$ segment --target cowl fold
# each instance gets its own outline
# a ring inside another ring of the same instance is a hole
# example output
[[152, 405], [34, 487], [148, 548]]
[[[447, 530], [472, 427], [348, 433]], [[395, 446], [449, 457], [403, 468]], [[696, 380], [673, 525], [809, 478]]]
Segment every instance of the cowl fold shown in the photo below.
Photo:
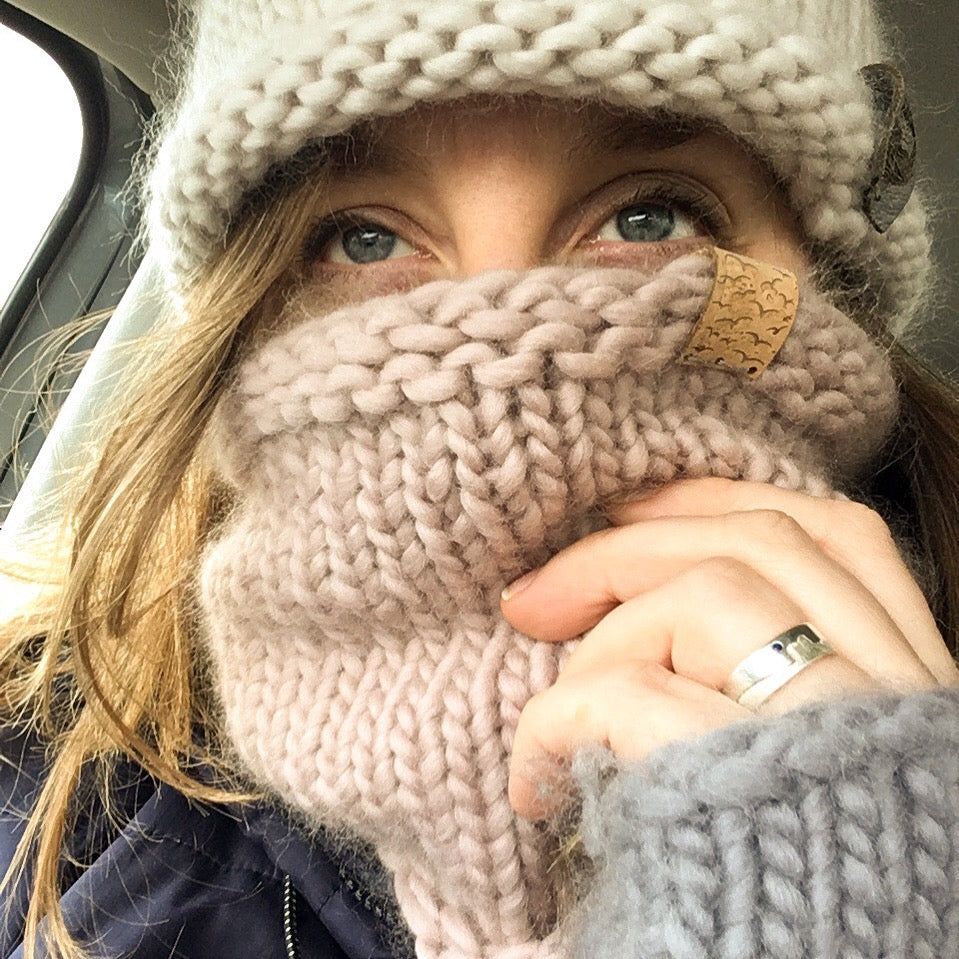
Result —
[[539, 644], [515, 632], [498, 613], [499, 590], [511, 579], [602, 523], [603, 508], [681, 477], [718, 476], [748, 479], [830, 496], [876, 454], [896, 417], [896, 392], [886, 355], [849, 319], [812, 290], [803, 290], [795, 325], [776, 359], [756, 380], [680, 360], [714, 286], [714, 258], [704, 253], [678, 259], [656, 272], [558, 268], [489, 273], [462, 282], [444, 281], [317, 316], [291, 306], [287, 330], [266, 342], [245, 362], [214, 420], [213, 459], [238, 504], [205, 554], [200, 577], [203, 619], [229, 740], [253, 780], [318, 823], [370, 844], [393, 876], [396, 897], [421, 959], [528, 959], [569, 955], [552, 839], [513, 813], [506, 796], [510, 747], [520, 712], [530, 697], [553, 684], [573, 644]]

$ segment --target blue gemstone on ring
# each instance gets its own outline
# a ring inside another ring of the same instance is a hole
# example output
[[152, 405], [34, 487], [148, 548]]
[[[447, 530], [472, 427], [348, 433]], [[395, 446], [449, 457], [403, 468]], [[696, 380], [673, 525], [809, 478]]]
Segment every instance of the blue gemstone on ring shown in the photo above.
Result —
[[782, 642], [777, 642], [772, 643], [772, 649], [777, 652], [781, 652], [784, 650], [784, 646]]

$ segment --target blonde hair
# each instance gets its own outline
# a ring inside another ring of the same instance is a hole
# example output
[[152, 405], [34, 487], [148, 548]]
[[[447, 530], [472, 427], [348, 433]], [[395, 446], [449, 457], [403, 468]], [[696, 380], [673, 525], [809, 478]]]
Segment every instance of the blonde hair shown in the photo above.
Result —
[[[84, 956], [64, 926], [59, 904], [59, 879], [76, 800], [92, 769], [102, 771], [93, 778], [105, 783], [119, 759], [129, 756], [152, 776], [197, 800], [218, 802], [250, 798], [230, 779], [215, 743], [216, 724], [202, 678], [204, 667], [193, 642], [192, 571], [205, 534], [223, 505], [200, 455], [205, 427], [250, 332], [284, 293], [312, 223], [310, 194], [321, 186], [317, 179], [256, 209], [235, 229], [218, 261], [196, 280], [178, 316], [171, 317], [137, 347], [142, 362], [131, 364], [135, 380], [110, 411], [105, 443], [71, 482], [67, 526], [40, 531], [28, 552], [5, 567], [8, 580], [44, 584], [32, 605], [0, 625], [0, 719], [37, 733], [48, 747], [49, 768], [5, 884], [21, 881], [28, 863], [32, 863], [32, 891], [26, 918], [25, 955], [31, 959], [38, 930], [55, 956]], [[193, 773], [200, 767], [221, 772], [220, 782], [200, 782]], [[164, 364], [148, 362], [162, 353]]]
[[[19, 572], [46, 588], [30, 609], [0, 624], [0, 713], [4, 722], [36, 732], [48, 746], [48, 774], [26, 823], [26, 831], [5, 881], [7, 889], [32, 870], [32, 892], [26, 917], [25, 956], [32, 959], [38, 932], [54, 956], [81, 957], [84, 949], [70, 938], [61, 914], [59, 882], [74, 816], [91, 778], [107, 791], [118, 762], [130, 758], [154, 778], [201, 802], [246, 801], [253, 798], [233, 776], [216, 739], [218, 723], [202, 656], [195, 644], [195, 616], [191, 587], [197, 557], [209, 532], [230, 505], [204, 466], [203, 445], [206, 425], [254, 331], [284, 303], [310, 229], [322, 178], [313, 176], [293, 188], [270, 189], [255, 199], [215, 263], [195, 279], [180, 317], [172, 317], [137, 347], [142, 358], [164, 354], [163, 365], [141, 362], [138, 379], [109, 412], [107, 439], [74, 481], [67, 528], [47, 530], [43, 545], [34, 547], [33, 569]], [[940, 559], [934, 590], [943, 627], [953, 649], [959, 630], [959, 511], [954, 483], [959, 473], [959, 403], [954, 392], [901, 350], [894, 350], [907, 410], [902, 429], [909, 438], [897, 451], [898, 469], [913, 484], [909, 496], [921, 520], [925, 547]], [[219, 775], [198, 778], [199, 767]]]

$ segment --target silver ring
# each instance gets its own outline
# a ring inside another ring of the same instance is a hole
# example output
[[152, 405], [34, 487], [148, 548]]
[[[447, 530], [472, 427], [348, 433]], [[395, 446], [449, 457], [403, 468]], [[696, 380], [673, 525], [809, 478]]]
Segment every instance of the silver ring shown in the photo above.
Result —
[[723, 694], [750, 709], [756, 709], [773, 694], [812, 663], [835, 652], [810, 624], [801, 624], [779, 635], [768, 644], [752, 653], [736, 666], [722, 690]]

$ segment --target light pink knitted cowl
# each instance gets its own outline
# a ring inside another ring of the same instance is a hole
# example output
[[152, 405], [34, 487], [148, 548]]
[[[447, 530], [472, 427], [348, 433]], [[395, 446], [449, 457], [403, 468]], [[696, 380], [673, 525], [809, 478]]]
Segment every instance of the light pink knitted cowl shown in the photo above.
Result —
[[511, 738], [524, 703], [555, 680], [569, 648], [530, 641], [505, 624], [497, 606], [501, 586], [594, 526], [603, 506], [682, 476], [720, 476], [764, 481], [825, 495], [873, 458], [896, 416], [895, 388], [885, 356], [851, 320], [805, 289], [796, 325], [779, 356], [758, 380], [677, 361], [713, 286], [713, 258], [695, 253], [650, 275], [624, 270], [551, 268], [484, 274], [463, 282], [439, 282], [303, 321], [266, 343], [245, 364], [215, 417], [215, 461], [240, 503], [202, 562], [202, 605], [229, 737], [251, 778], [313, 821], [348, 830], [371, 843], [394, 878], [396, 896], [422, 959], [523, 959], [566, 954], [564, 926], [556, 926], [549, 853], [542, 831], [513, 814], [505, 795]]

